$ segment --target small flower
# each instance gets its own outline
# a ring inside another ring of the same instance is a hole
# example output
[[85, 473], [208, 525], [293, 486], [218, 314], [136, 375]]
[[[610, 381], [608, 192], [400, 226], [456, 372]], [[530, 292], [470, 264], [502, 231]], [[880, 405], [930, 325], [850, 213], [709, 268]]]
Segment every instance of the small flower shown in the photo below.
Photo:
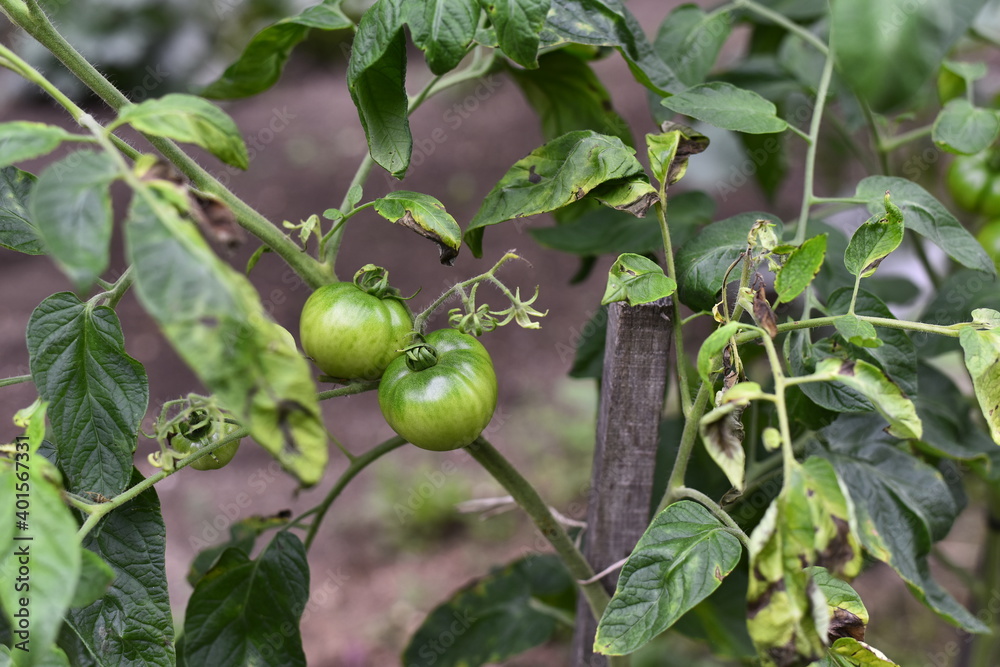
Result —
[[494, 312], [493, 316], [505, 318], [496, 324], [502, 326], [507, 324], [513, 319], [520, 327], [528, 329], [537, 329], [541, 327], [538, 323], [531, 320], [531, 317], [543, 317], [547, 315], [548, 311], [541, 312], [530, 306], [537, 298], [539, 294], [539, 290], [537, 286], [533, 297], [526, 301], [522, 301], [519, 292], [519, 288], [517, 288], [511, 307], [502, 311]]

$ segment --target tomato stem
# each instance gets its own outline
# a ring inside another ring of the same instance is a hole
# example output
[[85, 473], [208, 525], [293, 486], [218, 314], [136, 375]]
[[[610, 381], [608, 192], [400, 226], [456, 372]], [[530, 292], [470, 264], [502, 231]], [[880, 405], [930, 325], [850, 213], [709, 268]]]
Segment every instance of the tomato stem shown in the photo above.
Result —
[[611, 598], [599, 580], [583, 583], [594, 578], [594, 571], [566, 532], [565, 528], [553, 516], [548, 506], [533, 487], [492, 444], [480, 437], [464, 449], [506, 489], [517, 503], [530, 517], [540, 532], [552, 546], [563, 561], [571, 575], [576, 579], [595, 617], [599, 620]]

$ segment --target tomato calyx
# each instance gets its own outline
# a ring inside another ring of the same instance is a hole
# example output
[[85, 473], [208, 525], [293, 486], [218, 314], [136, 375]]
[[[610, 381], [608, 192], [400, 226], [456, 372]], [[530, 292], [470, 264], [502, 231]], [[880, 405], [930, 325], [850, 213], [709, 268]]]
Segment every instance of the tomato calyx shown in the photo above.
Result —
[[405, 302], [414, 298], [420, 292], [419, 288], [413, 295], [404, 298], [398, 289], [388, 284], [389, 274], [387, 269], [369, 263], [361, 267], [354, 275], [353, 282], [359, 289], [370, 295], [380, 299], [390, 298]]
[[437, 351], [433, 346], [428, 343], [422, 335], [413, 333], [414, 342], [403, 349], [403, 355], [405, 359], [407, 367], [413, 372], [417, 372], [429, 369], [437, 365], [438, 357]]
[[460, 308], [451, 309], [448, 314], [450, 326], [464, 333], [479, 337], [484, 333], [490, 332], [496, 329], [498, 324], [495, 314], [486, 303], [465, 314]]

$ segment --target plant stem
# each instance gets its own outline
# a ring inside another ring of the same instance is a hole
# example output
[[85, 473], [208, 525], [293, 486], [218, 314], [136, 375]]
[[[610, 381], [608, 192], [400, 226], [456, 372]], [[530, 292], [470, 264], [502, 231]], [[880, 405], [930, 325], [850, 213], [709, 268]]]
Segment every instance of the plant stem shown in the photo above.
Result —
[[[979, 567], [982, 594], [977, 596], [977, 605], [981, 611], [988, 611], [995, 627], [996, 613], [993, 609], [993, 598], [1000, 583], [1000, 492], [993, 488], [988, 491], [985, 543]], [[994, 667], [1000, 658], [1000, 636], [995, 633], [977, 636], [972, 647], [971, 658], [968, 662], [969, 667]]]
[[882, 149], [883, 141], [877, 121], [874, 114], [868, 105], [864, 101], [859, 100], [862, 111], [868, 125], [872, 133], [874, 140], [875, 151], [877, 155], [881, 172], [885, 175], [889, 175], [890, 169], [887, 152]]
[[707, 406], [714, 387], [709, 383], [703, 382], [696, 395], [689, 415], [686, 417], [672, 471], [665, 490], [664, 495], [657, 509], [657, 514], [677, 499], [677, 491], [685, 486], [685, 477], [688, 464], [699, 433], [699, 421]]
[[[680, 311], [680, 305], [677, 298], [671, 298], [673, 332], [679, 394], [682, 413], [685, 417], [690, 413], [692, 401], [684, 349], [683, 330]], [[657, 213], [665, 255], [666, 275], [676, 282], [676, 270], [672, 248], [672, 243], [666, 216], [667, 203], [666, 184], [661, 182], [659, 190], [659, 201], [654, 205]]]
[[795, 454], [793, 449], [785, 396], [786, 380], [781, 361], [771, 338], [765, 331], [760, 330], [761, 340], [764, 344], [771, 368], [774, 385], [774, 402], [778, 419], [782, 445], [784, 475], [786, 480], [790, 477], [791, 467], [795, 462]]
[[811, 44], [821, 53], [825, 55], [829, 55], [829, 49], [827, 45], [815, 35], [803, 27], [799, 25], [782, 15], [752, 0], [734, 0], [733, 5], [746, 9], [766, 18], [783, 27], [790, 32], [797, 35], [805, 41]]
[[367, 466], [391, 451], [404, 445], [407, 441], [397, 436], [385, 441], [364, 453], [352, 459], [348, 467], [340, 476], [337, 481], [320, 504], [296, 518], [296, 519], [288, 525], [296, 524], [304, 518], [315, 513], [315, 517], [311, 522], [304, 543], [305, 549], [308, 551], [316, 536], [326, 514], [332, 504], [351, 480]]
[[24, 375], [14, 376], [6, 378], [0, 379], [0, 388], [4, 387], [32, 381], [32, 377], [29, 373], [28, 375]]
[[376, 379], [376, 381], [365, 381], [355, 382], [335, 389], [319, 392], [317, 395], [318, 400], [326, 400], [332, 398], [356, 394], [378, 389], [379, 383]]
[[[546, 504], [527, 480], [484, 438], [480, 437], [465, 449], [480, 464], [503, 486], [519, 505], [531, 518], [540, 532], [560, 556], [570, 573], [578, 583], [589, 580], [594, 576], [594, 571], [570, 538], [563, 527], [554, 517]], [[579, 585], [595, 617], [599, 620], [610, 598], [600, 581]]]
[[512, 259], [520, 259], [520, 257], [512, 252], [507, 252], [493, 267], [484, 273], [459, 283], [454, 284], [443, 293], [423, 311], [414, 318], [413, 331], [422, 333], [428, 319], [433, 313], [438, 308], [455, 294], [463, 292], [466, 288], [487, 280], [491, 280], [497, 271], [508, 261]]
[[800, 245], [805, 239], [806, 235], [809, 211], [813, 201], [813, 197], [815, 174], [815, 165], [819, 142], [819, 136], [826, 100], [832, 77], [833, 67], [833, 56], [827, 53], [818, 88], [809, 131], [809, 141], [806, 156], [802, 203], [794, 237], [793, 244]]
[[[305, 252], [278, 228], [233, 193], [169, 139], [144, 134], [150, 143], [185, 175], [198, 190], [216, 196], [232, 210], [241, 226], [258, 238], [284, 259], [306, 283], [315, 288], [331, 281], [330, 275], [324, 266]], [[0, 0], [0, 7], [12, 21], [42, 44], [91, 90], [116, 111], [129, 104], [129, 100], [107, 79], [86, 60], [54, 27], [34, 0], [28, 2], [28, 15], [13, 8], [13, 0]]]
[[933, 125], [927, 125], [891, 137], [878, 140], [877, 147], [881, 153], [886, 154], [907, 143], [929, 136], [932, 132]]
[[249, 435], [249, 428], [241, 427], [217, 441], [201, 448], [183, 459], [178, 464], [172, 471], [161, 470], [104, 503], [91, 504], [90, 514], [78, 531], [78, 537], [82, 538], [88, 534], [104, 516], [133, 499], [163, 479], [223, 446], [233, 441], [238, 440]]
[[[858, 318], [879, 327], [898, 329], [955, 337], [960, 336], [960, 329], [952, 325], [938, 325], [887, 318], [859, 315]], [[776, 329], [779, 333], [796, 330], [834, 325], [835, 321], [839, 316], [827, 316], [779, 324]], [[733, 338], [737, 344], [741, 344], [758, 339], [763, 335], [752, 328], [738, 334]]]
[[675, 496], [679, 498], [688, 498], [696, 501], [703, 505], [717, 518], [725, 525], [729, 528], [733, 535], [737, 537], [745, 548], [749, 549], [749, 538], [745, 532], [741, 529], [727, 512], [723, 510], [719, 504], [702, 492], [687, 486], [683, 486], [676, 490]]

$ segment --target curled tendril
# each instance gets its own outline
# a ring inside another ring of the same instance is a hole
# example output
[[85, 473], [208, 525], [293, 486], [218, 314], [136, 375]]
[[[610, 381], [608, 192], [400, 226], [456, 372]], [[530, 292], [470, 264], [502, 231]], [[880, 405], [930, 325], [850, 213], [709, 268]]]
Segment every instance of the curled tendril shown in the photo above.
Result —
[[532, 321], [531, 317], [543, 317], [547, 315], [548, 310], [541, 312], [531, 306], [539, 295], [539, 289], [537, 286], [534, 295], [526, 301], [521, 299], [518, 287], [511, 303], [510, 307], [502, 311], [492, 313], [493, 317], [504, 318], [497, 323], [496, 326], [503, 326], [514, 320], [520, 327], [528, 329], [537, 329], [541, 326], [536, 322]]
[[478, 337], [485, 333], [493, 331], [498, 325], [494, 313], [490, 312], [488, 304], [483, 304], [470, 313], [463, 313], [461, 309], [456, 308], [449, 311], [449, 325], [465, 333]]

